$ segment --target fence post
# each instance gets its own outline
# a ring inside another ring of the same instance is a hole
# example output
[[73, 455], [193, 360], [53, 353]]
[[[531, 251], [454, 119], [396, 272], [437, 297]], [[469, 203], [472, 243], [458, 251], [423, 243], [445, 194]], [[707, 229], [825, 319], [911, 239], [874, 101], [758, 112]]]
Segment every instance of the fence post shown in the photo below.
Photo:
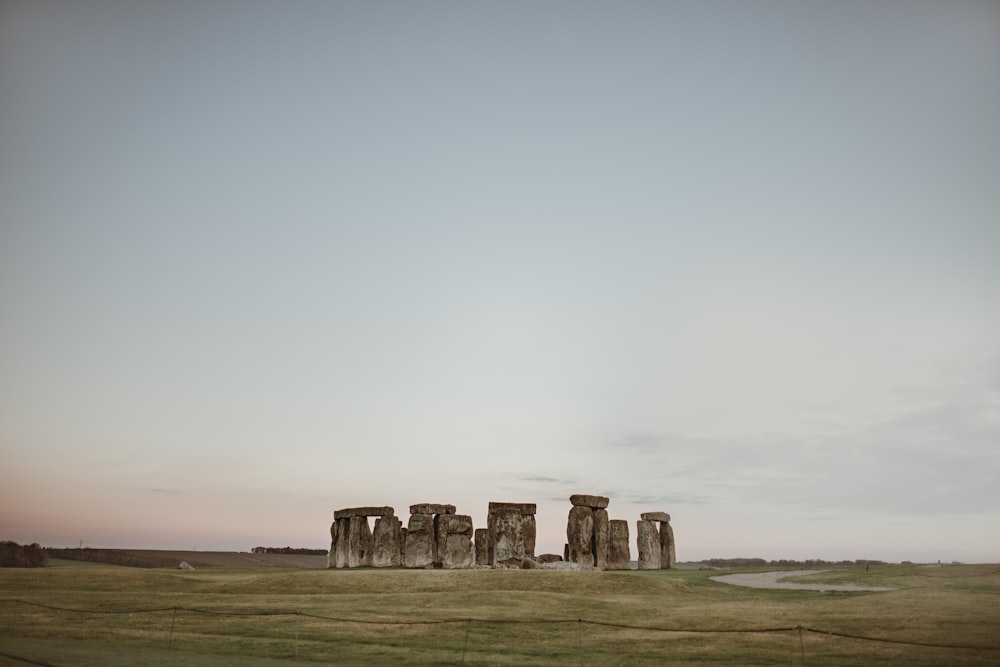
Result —
[[172, 647], [172, 640], [173, 640], [175, 624], [177, 611], [176, 605], [173, 609], [169, 640], [168, 643], [168, 648]]
[[580, 661], [580, 666], [583, 667], [584, 663], [584, 646], [583, 648], [584, 631], [583, 629], [584, 623], [582, 618], [578, 619], [579, 633], [579, 639]]
[[800, 624], [797, 628], [799, 636], [800, 644], [800, 658], [801, 664], [805, 664], [804, 644], [803, 635], [803, 628]]
[[294, 648], [294, 656], [297, 660], [298, 656], [299, 631], [301, 620], [301, 611], [296, 611], [295, 641]]
[[11, 630], [11, 637], [16, 636], [17, 632], [17, 626], [19, 606], [21, 601], [19, 599], [15, 601], [14, 613]]

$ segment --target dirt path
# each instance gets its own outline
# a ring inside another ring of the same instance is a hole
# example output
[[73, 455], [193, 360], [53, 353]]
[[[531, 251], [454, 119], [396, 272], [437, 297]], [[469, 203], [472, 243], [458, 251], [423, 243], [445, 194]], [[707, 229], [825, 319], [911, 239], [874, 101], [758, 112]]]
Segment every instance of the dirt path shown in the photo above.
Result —
[[787, 583], [780, 581], [787, 577], [803, 576], [821, 573], [827, 570], [799, 570], [795, 571], [780, 571], [760, 573], [732, 574], [711, 577], [712, 580], [734, 585], [758, 588], [767, 588], [793, 590], [837, 591], [869, 592], [890, 591], [896, 589], [885, 587], [865, 586], [842, 584], [796, 583]]

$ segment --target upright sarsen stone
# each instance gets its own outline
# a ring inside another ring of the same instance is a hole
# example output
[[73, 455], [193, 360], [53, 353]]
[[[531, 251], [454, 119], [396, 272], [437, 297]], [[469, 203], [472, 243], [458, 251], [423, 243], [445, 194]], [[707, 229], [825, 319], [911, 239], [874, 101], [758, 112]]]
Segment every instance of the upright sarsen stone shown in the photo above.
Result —
[[434, 526], [434, 515], [428, 514], [412, 514], [409, 519], [407, 530], [404, 565], [408, 568], [428, 568], [433, 566], [436, 560]]
[[591, 566], [594, 566], [593, 541], [593, 532], [594, 528], [593, 511], [590, 507], [575, 504], [570, 510], [567, 523], [567, 538], [569, 546], [568, 554], [570, 562]]
[[373, 544], [372, 567], [398, 567], [401, 563], [401, 543], [402, 524], [399, 518], [393, 515], [384, 515], [375, 520], [373, 534]]
[[656, 522], [643, 520], [638, 520], [637, 528], [638, 569], [661, 569], [661, 553], [660, 538]]
[[593, 551], [594, 565], [601, 570], [606, 569], [609, 549], [609, 519], [608, 512], [604, 509], [593, 509]]
[[348, 567], [371, 567], [374, 546], [367, 516], [351, 516], [349, 520], [348, 549]]
[[609, 545], [606, 569], [622, 570], [630, 568], [631, 556], [630, 551], [628, 522], [624, 520], [609, 520]]
[[535, 503], [512, 503], [490, 502], [487, 520], [488, 540], [488, 562], [491, 567], [502, 565], [520, 565], [525, 558], [533, 558], [536, 542]]
[[350, 519], [339, 519], [335, 521], [337, 536], [335, 543], [335, 567], [340, 568], [344, 568], [349, 567], [349, 533]]
[[660, 569], [672, 569], [676, 568], [676, 554], [673, 530], [668, 520], [660, 523], [659, 530], [661, 562]]
[[478, 566], [490, 566], [489, 555], [489, 531], [485, 528], [480, 528], [474, 530], [475, 558], [475, 564]]
[[473, 534], [473, 524], [471, 516], [467, 515], [447, 514], [436, 515], [434, 520], [436, 540], [436, 564], [445, 569], [467, 569], [473, 567], [475, 558], [472, 540]]

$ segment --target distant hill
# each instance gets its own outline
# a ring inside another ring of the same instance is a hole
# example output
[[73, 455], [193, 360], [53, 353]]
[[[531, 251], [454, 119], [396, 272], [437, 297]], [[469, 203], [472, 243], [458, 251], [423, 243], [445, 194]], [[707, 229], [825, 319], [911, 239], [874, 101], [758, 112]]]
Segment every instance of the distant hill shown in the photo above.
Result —
[[117, 549], [73, 548], [69, 549], [53, 548], [49, 547], [45, 549], [51, 559], [85, 562], [144, 568], [176, 568], [184, 560], [195, 568], [216, 567], [239, 568], [282, 567], [319, 569], [327, 566], [326, 552], [310, 554], [230, 552], [214, 551]]

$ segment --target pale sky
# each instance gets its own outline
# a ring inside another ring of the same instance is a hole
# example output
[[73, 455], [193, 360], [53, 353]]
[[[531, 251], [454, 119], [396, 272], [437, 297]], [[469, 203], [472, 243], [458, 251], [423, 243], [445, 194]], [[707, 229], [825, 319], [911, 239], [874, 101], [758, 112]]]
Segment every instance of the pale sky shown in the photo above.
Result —
[[571, 493], [607, 494], [610, 515], [632, 524], [644, 510], [671, 512], [681, 560], [721, 557], [1000, 561], [1000, 3], [990, 1], [408, 2], [148, 2], [4, 0], [0, 16], [0, 538], [60, 546], [244, 549], [257, 545], [324, 547], [335, 508], [391, 504], [405, 520], [410, 503], [453, 503], [483, 528], [489, 501], [537, 502], [540, 552], [562, 552]]

